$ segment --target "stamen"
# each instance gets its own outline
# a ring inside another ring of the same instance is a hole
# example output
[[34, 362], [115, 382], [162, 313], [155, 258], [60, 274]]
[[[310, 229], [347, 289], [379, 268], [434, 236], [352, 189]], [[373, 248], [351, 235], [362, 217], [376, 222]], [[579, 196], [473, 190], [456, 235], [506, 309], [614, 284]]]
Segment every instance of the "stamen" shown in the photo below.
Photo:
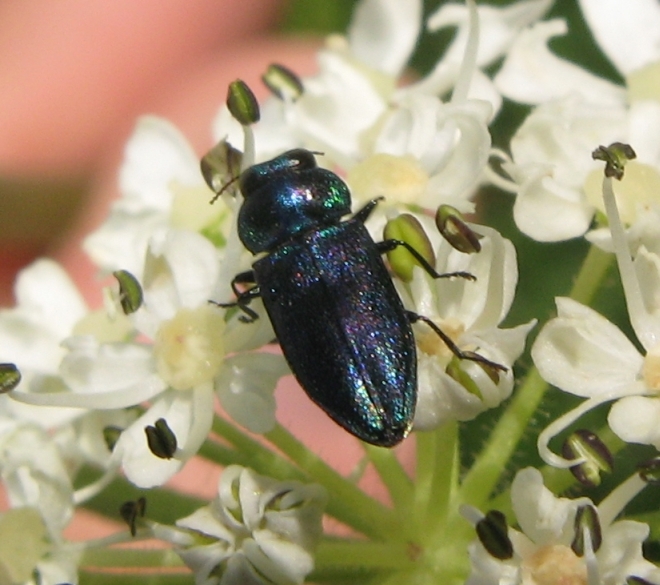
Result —
[[537, 447], [540, 455], [544, 462], [554, 467], [563, 468], [568, 468], [585, 463], [588, 459], [584, 456], [569, 460], [555, 454], [549, 448], [549, 442], [576, 421], [584, 414], [602, 404], [622, 397], [628, 395], [625, 389], [620, 389], [616, 391], [611, 391], [600, 396], [589, 398], [572, 410], [566, 413], [547, 426], [539, 435], [537, 441]]
[[466, 0], [469, 21], [468, 34], [464, 55], [451, 99], [452, 104], [466, 102], [470, 85], [477, 67], [477, 58], [479, 42], [479, 18], [477, 9], [474, 0]]

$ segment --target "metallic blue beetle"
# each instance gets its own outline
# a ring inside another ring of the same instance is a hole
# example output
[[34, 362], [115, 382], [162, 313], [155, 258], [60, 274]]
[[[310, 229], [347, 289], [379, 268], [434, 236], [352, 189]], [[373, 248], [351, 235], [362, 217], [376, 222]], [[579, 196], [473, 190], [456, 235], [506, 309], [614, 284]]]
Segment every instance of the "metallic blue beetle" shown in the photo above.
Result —
[[[363, 224], [378, 201], [372, 201], [350, 219], [341, 221], [350, 212], [351, 200], [347, 186], [336, 174], [317, 166], [313, 152], [299, 149], [287, 152], [269, 161], [249, 167], [240, 175], [239, 184], [244, 200], [238, 216], [238, 236], [252, 254], [267, 253], [253, 264], [253, 270], [236, 275], [231, 284], [238, 299], [221, 306], [238, 306], [247, 316], [243, 320], [254, 320], [258, 315], [247, 306], [253, 298], [261, 297], [284, 355], [293, 373], [307, 394], [337, 423], [362, 440], [378, 446], [391, 447], [403, 440], [411, 428], [417, 398], [416, 353], [411, 323], [421, 319], [430, 325], [459, 357], [494, 365], [476, 354], [463, 353], [428, 319], [404, 309], [381, 255], [399, 246], [405, 246], [430, 274], [436, 278], [455, 274], [439, 274], [407, 243], [396, 240], [375, 243]], [[240, 291], [237, 284], [254, 284], [250, 288]]]

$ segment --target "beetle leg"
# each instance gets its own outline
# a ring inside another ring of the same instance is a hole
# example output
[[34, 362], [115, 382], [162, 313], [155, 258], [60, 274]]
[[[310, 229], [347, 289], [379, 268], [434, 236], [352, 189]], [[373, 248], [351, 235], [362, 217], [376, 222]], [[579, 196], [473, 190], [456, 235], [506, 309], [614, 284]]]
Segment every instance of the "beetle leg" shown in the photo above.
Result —
[[245, 290], [240, 290], [237, 285], [240, 284], [255, 284], [254, 271], [250, 270], [238, 274], [232, 279], [231, 284], [232, 290], [236, 296], [236, 300], [228, 303], [222, 303], [210, 301], [217, 306], [225, 308], [237, 307], [245, 314], [238, 318], [243, 322], [248, 323], [253, 322], [260, 317], [256, 312], [248, 307], [249, 303], [255, 298], [260, 297], [260, 288], [256, 285]]
[[401, 240], [389, 239], [376, 244], [380, 253], [382, 254], [391, 251], [400, 246], [405, 247], [414, 257], [420, 264], [425, 271], [434, 279], [442, 278], [459, 277], [473, 281], [477, 278], [472, 274], [468, 272], [462, 271], [446, 273], [438, 273], [428, 261], [412, 246], [407, 242]]
[[353, 215], [352, 219], [357, 219], [360, 223], [365, 223], [368, 218], [375, 208], [379, 202], [384, 200], [384, 197], [380, 196], [371, 200], [367, 203], [361, 208]]
[[451, 339], [448, 335], [429, 318], [411, 311], [406, 311], [408, 317], [411, 323], [415, 323], [421, 321], [428, 325], [442, 340], [446, 344], [449, 349], [457, 358], [476, 362], [499, 371], [506, 372], [507, 368], [502, 365], [487, 359], [475, 352], [461, 350]]

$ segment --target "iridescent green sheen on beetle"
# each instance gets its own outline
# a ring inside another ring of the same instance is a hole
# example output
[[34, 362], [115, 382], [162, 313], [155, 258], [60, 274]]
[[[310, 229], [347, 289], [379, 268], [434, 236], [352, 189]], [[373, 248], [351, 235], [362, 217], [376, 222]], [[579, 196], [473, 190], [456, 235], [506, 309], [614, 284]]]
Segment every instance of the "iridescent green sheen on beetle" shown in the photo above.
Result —
[[[501, 368], [476, 354], [461, 352], [446, 335], [427, 319], [404, 309], [381, 255], [403, 246], [432, 277], [460, 276], [474, 278], [464, 273], [438, 274], [423, 256], [406, 241], [390, 239], [376, 244], [363, 224], [378, 202], [373, 200], [349, 219], [341, 221], [350, 211], [351, 199], [348, 187], [336, 174], [318, 167], [313, 153], [298, 148], [247, 169], [240, 175], [239, 184], [244, 200], [238, 215], [238, 235], [245, 247], [254, 254], [267, 253], [253, 264], [252, 270], [236, 275], [231, 284], [238, 299], [220, 306], [236, 306], [244, 312], [243, 320], [250, 321], [259, 317], [248, 305], [254, 298], [261, 297], [287, 362], [306, 393], [334, 420], [353, 435], [373, 445], [391, 447], [403, 440], [411, 429], [417, 398], [416, 350], [411, 324], [419, 320], [424, 321], [438, 334], [458, 357]], [[238, 284], [250, 286], [241, 290]]]

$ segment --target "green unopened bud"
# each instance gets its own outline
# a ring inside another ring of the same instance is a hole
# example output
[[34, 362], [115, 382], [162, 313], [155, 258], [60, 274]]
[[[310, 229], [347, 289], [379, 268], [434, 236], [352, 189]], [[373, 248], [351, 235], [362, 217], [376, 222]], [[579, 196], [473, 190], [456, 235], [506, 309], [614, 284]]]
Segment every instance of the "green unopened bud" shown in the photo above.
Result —
[[165, 419], [161, 418], [155, 422], [154, 426], [146, 426], [145, 431], [149, 448], [152, 453], [156, 456], [163, 459], [171, 459], [174, 455], [177, 449], [177, 440], [175, 435], [168, 425]]
[[15, 364], [9, 363], [0, 363], [0, 394], [7, 393], [15, 389], [21, 381], [21, 374]]
[[[404, 241], [417, 251], [431, 266], [435, 266], [435, 255], [430, 241], [419, 221], [413, 216], [409, 214], [402, 214], [386, 223], [383, 234], [385, 240], [397, 240]], [[393, 272], [404, 282], [411, 282], [413, 274], [413, 267], [422, 265], [402, 245], [386, 253]]]
[[653, 458], [642, 463], [637, 466], [638, 473], [644, 482], [654, 485], [660, 485], [660, 455]]
[[606, 177], [613, 177], [619, 180], [623, 179], [625, 163], [636, 158], [636, 153], [630, 145], [619, 142], [615, 142], [606, 147], [601, 145], [592, 152], [592, 158], [595, 160], [601, 160], [606, 162], [604, 173]]
[[109, 451], [113, 451], [115, 446], [121, 435], [124, 429], [120, 427], [112, 425], [107, 425], [109, 426], [104, 427], [102, 433], [104, 441]]
[[[234, 148], [224, 139], [217, 144], [202, 157], [200, 164], [201, 171], [205, 181], [212, 191], [218, 195], [228, 190], [233, 185], [237, 188], [236, 180], [239, 176], [241, 167], [242, 153]], [[232, 191], [230, 194], [235, 195]]]
[[142, 289], [138, 281], [132, 274], [125, 270], [119, 270], [112, 273], [119, 283], [119, 301], [123, 311], [127, 315], [134, 313], [139, 309], [143, 301], [143, 294]]
[[271, 64], [261, 79], [271, 92], [281, 100], [293, 102], [300, 98], [304, 90], [302, 82], [296, 74], [285, 66], [278, 64]]
[[446, 205], [441, 205], [437, 210], [435, 217], [435, 222], [438, 229], [445, 239], [449, 242], [451, 246], [463, 253], [477, 253], [482, 249], [479, 240], [479, 236], [468, 226], [460, 212], [452, 206]]
[[508, 535], [508, 528], [504, 514], [497, 510], [491, 510], [475, 526], [478, 537], [481, 543], [491, 556], [500, 560], [505, 560], [513, 557], [513, 545]]
[[259, 121], [260, 117], [260, 111], [258, 101], [251, 90], [244, 81], [239, 79], [229, 84], [226, 104], [231, 114], [241, 125], [248, 126]]
[[565, 441], [562, 448], [562, 456], [568, 460], [585, 458], [584, 462], [569, 468], [578, 481], [587, 486], [592, 487], [598, 486], [601, 481], [601, 472], [611, 473], [613, 469], [613, 458], [611, 453], [597, 435], [587, 429], [580, 429], [571, 434]]
[[139, 519], [144, 517], [146, 510], [146, 500], [143, 496], [134, 501], [129, 501], [125, 502], [120, 506], [119, 513], [122, 519], [126, 522], [129, 527], [130, 532], [133, 537], [137, 534], [137, 524]]
[[574, 522], [574, 528], [575, 534], [573, 542], [571, 544], [571, 548], [577, 556], [584, 556], [585, 552], [585, 532], [588, 532], [591, 542], [591, 550], [594, 552], [598, 551], [602, 543], [602, 533], [597, 509], [592, 505], [585, 505], [578, 508], [576, 514]]

